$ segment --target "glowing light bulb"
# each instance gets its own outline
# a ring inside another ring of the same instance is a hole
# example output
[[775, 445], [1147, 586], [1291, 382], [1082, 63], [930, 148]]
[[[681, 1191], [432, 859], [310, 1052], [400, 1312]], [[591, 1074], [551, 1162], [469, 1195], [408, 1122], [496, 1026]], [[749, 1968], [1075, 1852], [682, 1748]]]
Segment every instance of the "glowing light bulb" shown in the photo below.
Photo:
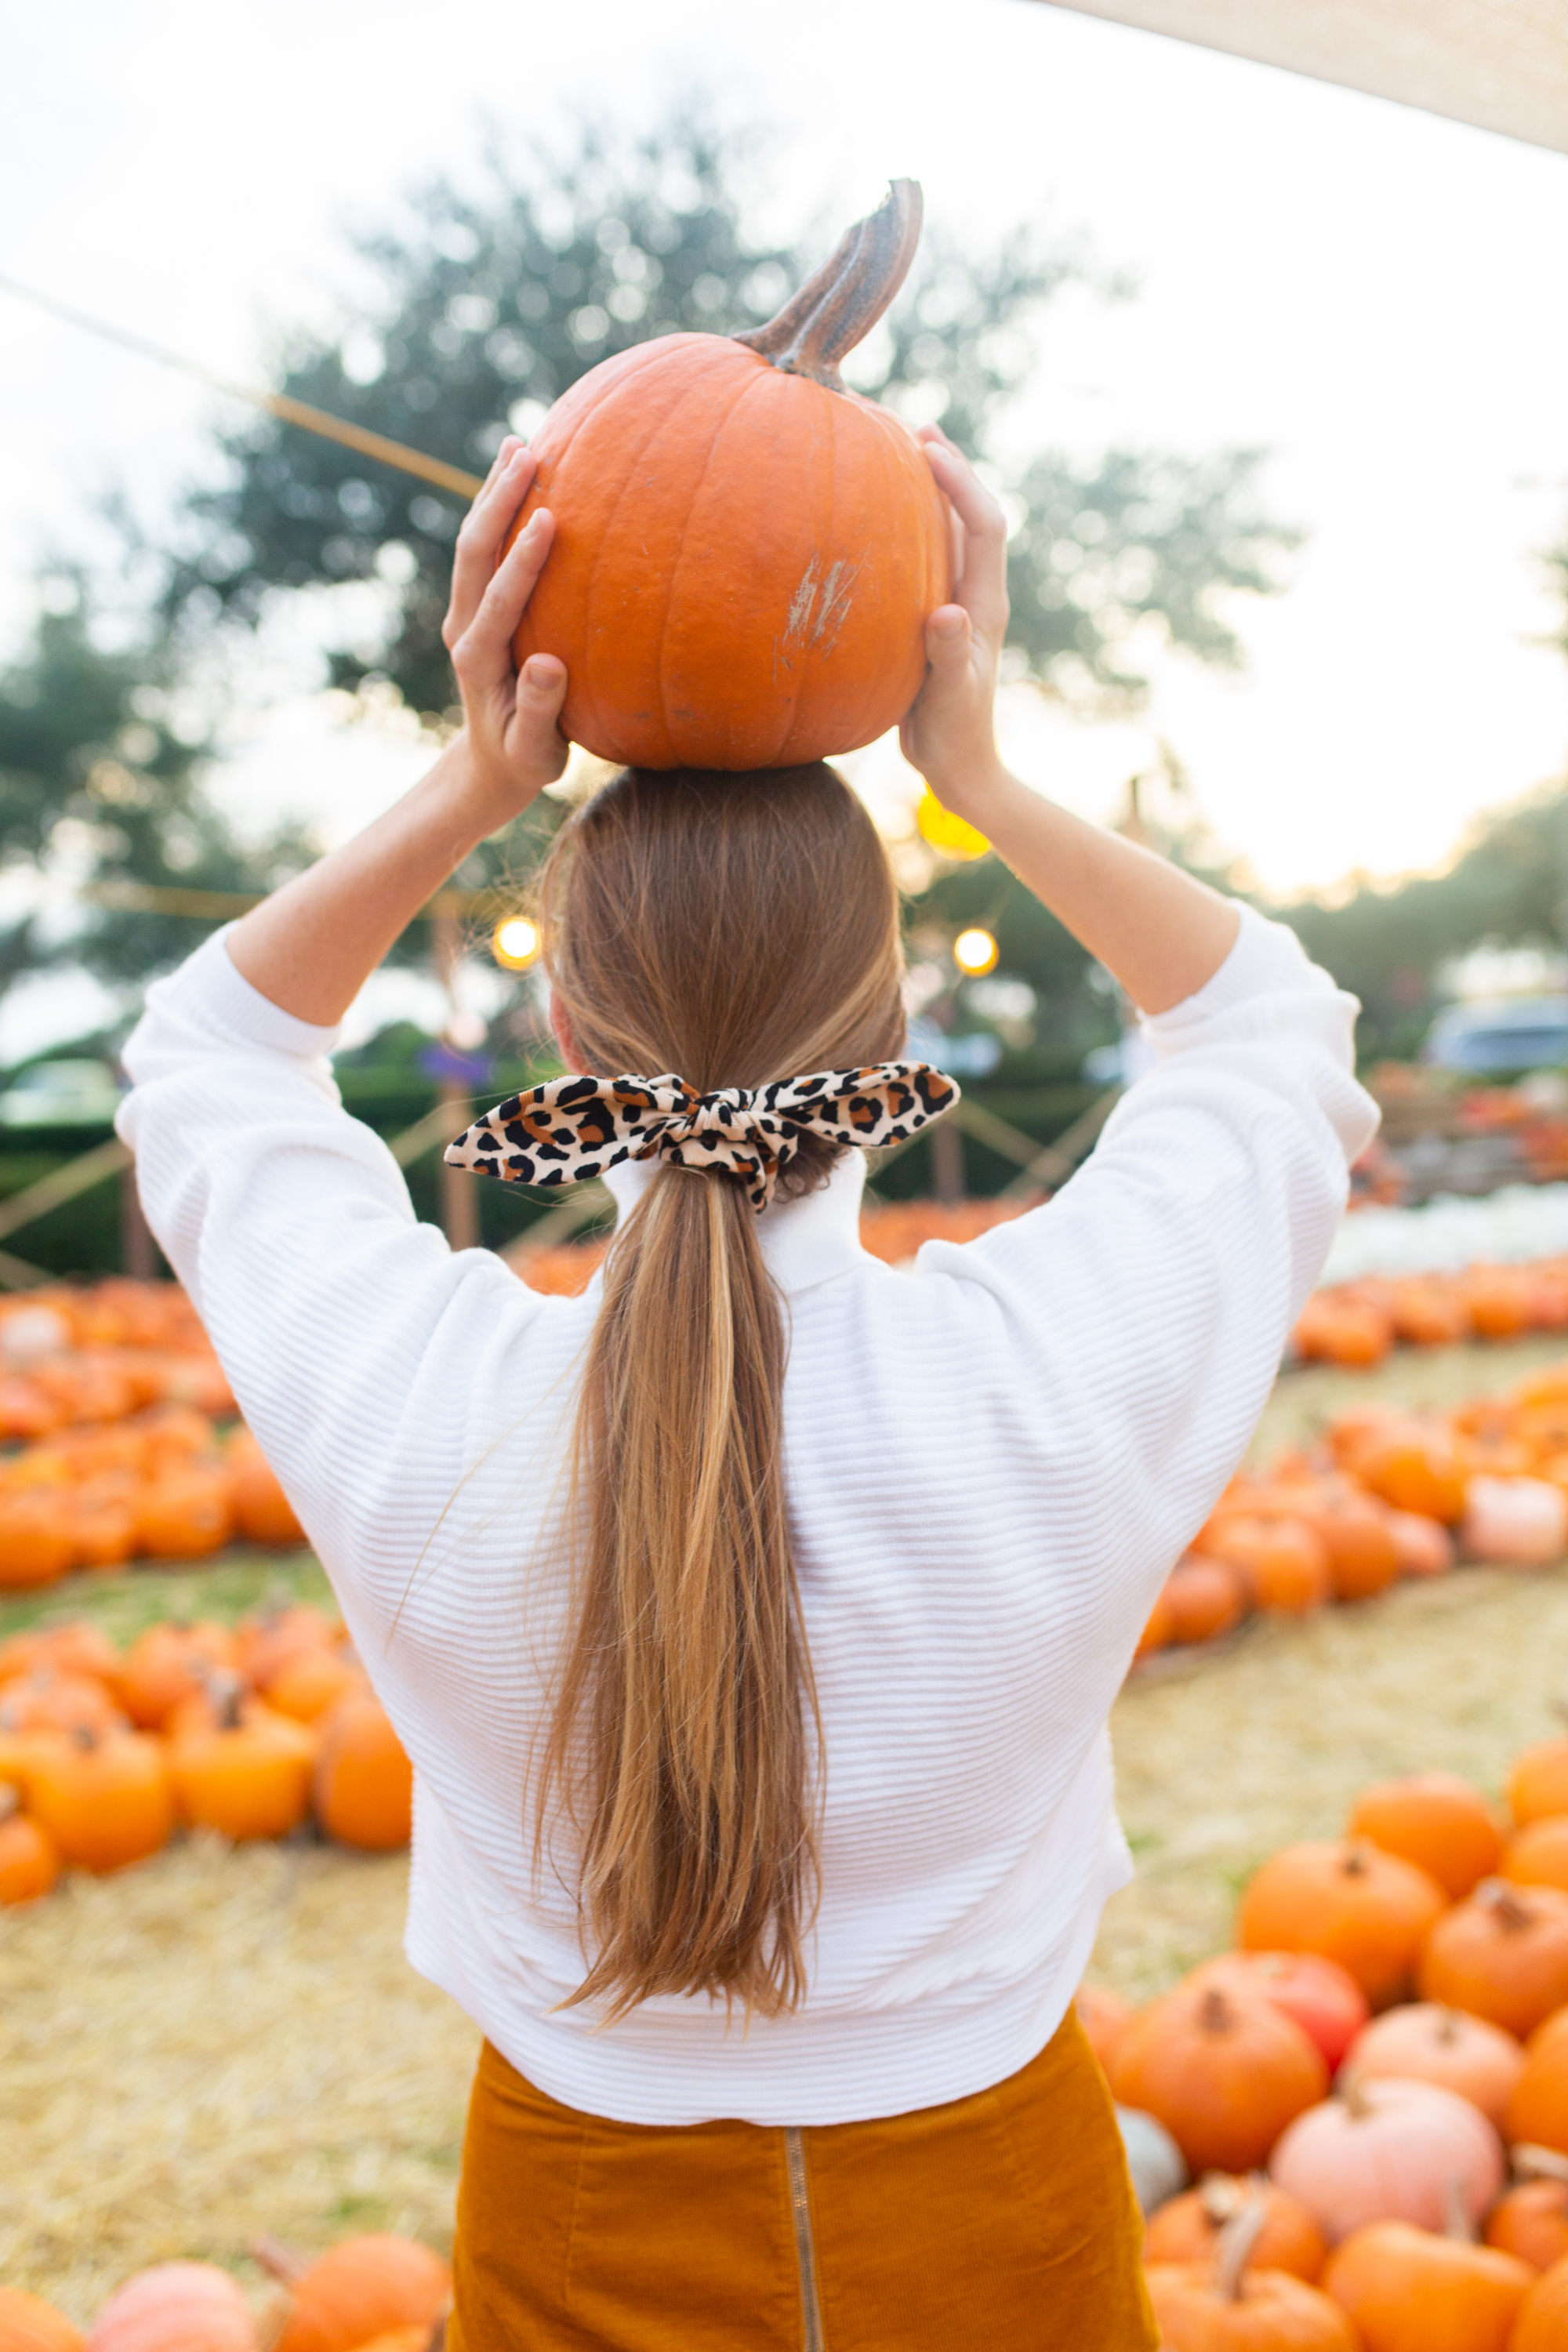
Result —
[[986, 837], [962, 817], [948, 810], [927, 787], [916, 812], [917, 827], [926, 842], [952, 859], [969, 860], [986, 855], [991, 845]]
[[952, 951], [954, 962], [967, 977], [979, 977], [994, 970], [999, 958], [998, 943], [991, 932], [982, 927], [972, 927], [961, 931], [954, 940]]
[[504, 968], [515, 971], [527, 970], [535, 962], [540, 953], [541, 940], [538, 928], [532, 920], [523, 916], [512, 916], [498, 924], [492, 936], [491, 950], [495, 961]]

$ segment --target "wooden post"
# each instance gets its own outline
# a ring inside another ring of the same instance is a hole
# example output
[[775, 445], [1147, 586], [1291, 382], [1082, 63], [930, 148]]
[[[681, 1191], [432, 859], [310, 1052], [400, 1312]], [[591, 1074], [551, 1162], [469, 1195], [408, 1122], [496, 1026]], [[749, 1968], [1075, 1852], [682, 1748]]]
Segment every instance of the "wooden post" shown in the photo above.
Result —
[[[479, 1180], [466, 1171], [442, 1164], [440, 1174], [441, 1223], [450, 1247], [456, 1251], [479, 1245]], [[449, 1009], [456, 1009], [455, 981], [463, 952], [462, 930], [457, 914], [444, 909], [435, 914], [432, 924], [437, 971], [447, 996]], [[469, 1098], [459, 1083], [444, 1082], [439, 1097], [442, 1108], [449, 1112], [454, 1133], [466, 1120]]]
[[152, 1281], [155, 1272], [155, 1244], [140, 1201], [134, 1160], [128, 1163], [121, 1175], [121, 1225], [122, 1272], [137, 1281]]
[[953, 1118], [948, 1116], [931, 1129], [931, 1142], [932, 1179], [936, 1199], [945, 1203], [962, 1201], [965, 1193], [965, 1174], [963, 1136]]

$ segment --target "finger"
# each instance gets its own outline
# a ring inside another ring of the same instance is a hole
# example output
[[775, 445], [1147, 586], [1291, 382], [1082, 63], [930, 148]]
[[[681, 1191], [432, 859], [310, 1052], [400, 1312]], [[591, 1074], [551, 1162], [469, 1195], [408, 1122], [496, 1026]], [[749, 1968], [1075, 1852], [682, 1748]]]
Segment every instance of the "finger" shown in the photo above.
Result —
[[455, 551], [450, 601], [443, 635], [449, 647], [470, 626], [494, 571], [500, 550], [538, 471], [538, 460], [523, 443], [517, 440], [504, 462], [488, 478], [459, 530]]
[[558, 773], [567, 756], [568, 747], [558, 724], [567, 688], [568, 676], [564, 664], [552, 655], [536, 654], [529, 657], [518, 678], [515, 699], [515, 719], [508, 747], [510, 757], [529, 766]]
[[1001, 506], [983, 484], [965, 457], [943, 440], [925, 444], [926, 455], [937, 482], [949, 499], [963, 528], [963, 555], [954, 595], [988, 635], [1005, 625], [1007, 607], [1005, 579], [1006, 521]]
[[959, 604], [952, 604], [937, 608], [927, 619], [924, 635], [926, 655], [931, 678], [940, 691], [944, 685], [968, 677], [973, 633], [970, 614]]
[[494, 686], [511, 676], [511, 644], [552, 541], [555, 522], [548, 508], [536, 509], [493, 574], [470, 623], [451, 650], [454, 665], [466, 685]]

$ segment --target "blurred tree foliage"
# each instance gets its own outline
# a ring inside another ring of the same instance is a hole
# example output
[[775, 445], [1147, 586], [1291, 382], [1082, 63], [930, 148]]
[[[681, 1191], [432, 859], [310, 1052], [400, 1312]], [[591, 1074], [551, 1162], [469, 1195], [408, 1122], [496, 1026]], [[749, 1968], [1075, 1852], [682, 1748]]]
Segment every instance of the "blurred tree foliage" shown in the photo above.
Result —
[[[300, 336], [285, 352], [281, 383], [288, 393], [474, 471], [484, 470], [506, 430], [531, 431], [551, 402], [599, 361], [652, 337], [687, 329], [731, 332], [770, 317], [820, 257], [821, 234], [796, 247], [761, 242], [747, 228], [750, 159], [745, 143], [680, 112], [638, 142], [588, 128], [572, 152], [514, 173], [498, 161], [482, 198], [438, 183], [421, 196], [410, 229], [365, 238], [361, 252], [381, 290], [370, 309], [327, 337]], [[1151, 632], [1210, 662], [1234, 662], [1237, 646], [1214, 600], [1227, 588], [1268, 593], [1272, 561], [1294, 538], [1261, 512], [1255, 491], [1256, 452], [1198, 459], [1118, 451], [1089, 467], [1043, 452], [1006, 484], [1017, 529], [1012, 550], [1015, 665], [1076, 699], [1134, 700], [1144, 684], [1138, 654]], [[191, 497], [166, 592], [170, 614], [254, 621], [276, 590], [377, 583], [383, 622], [337, 646], [331, 675], [343, 687], [381, 670], [418, 711], [438, 713], [452, 701], [449, 673], [438, 633], [460, 501], [268, 418], [255, 418], [225, 437], [223, 478]], [[978, 457], [1034, 364], [1033, 328], [1052, 295], [1087, 268], [1068, 248], [1021, 227], [979, 255], [930, 230], [904, 295], [847, 370], [857, 388], [942, 427]]]
[[[82, 883], [236, 892], [263, 890], [307, 855], [300, 842], [282, 835], [256, 852], [244, 845], [203, 791], [202, 773], [211, 746], [190, 718], [172, 676], [166, 646], [144, 642], [110, 652], [100, 642], [83, 583], [57, 579], [48, 583], [33, 638], [0, 674], [0, 870], [65, 869]], [[213, 921], [99, 905], [87, 899], [79, 929], [33, 910], [0, 929], [0, 991], [27, 970], [68, 958], [111, 980], [142, 980], [190, 950]]]

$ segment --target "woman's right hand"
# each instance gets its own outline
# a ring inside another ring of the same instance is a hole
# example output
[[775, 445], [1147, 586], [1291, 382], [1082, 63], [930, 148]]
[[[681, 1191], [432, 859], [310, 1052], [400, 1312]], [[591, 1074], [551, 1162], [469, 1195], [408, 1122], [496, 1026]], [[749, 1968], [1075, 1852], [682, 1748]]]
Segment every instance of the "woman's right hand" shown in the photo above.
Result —
[[995, 745], [993, 706], [1009, 611], [1005, 570], [1005, 522], [1001, 508], [959, 450], [933, 425], [920, 434], [933, 476], [960, 521], [962, 551], [953, 601], [931, 614], [924, 631], [929, 668], [925, 684], [900, 728], [904, 756], [925, 778], [942, 805], [984, 830], [985, 805], [1005, 777]]

